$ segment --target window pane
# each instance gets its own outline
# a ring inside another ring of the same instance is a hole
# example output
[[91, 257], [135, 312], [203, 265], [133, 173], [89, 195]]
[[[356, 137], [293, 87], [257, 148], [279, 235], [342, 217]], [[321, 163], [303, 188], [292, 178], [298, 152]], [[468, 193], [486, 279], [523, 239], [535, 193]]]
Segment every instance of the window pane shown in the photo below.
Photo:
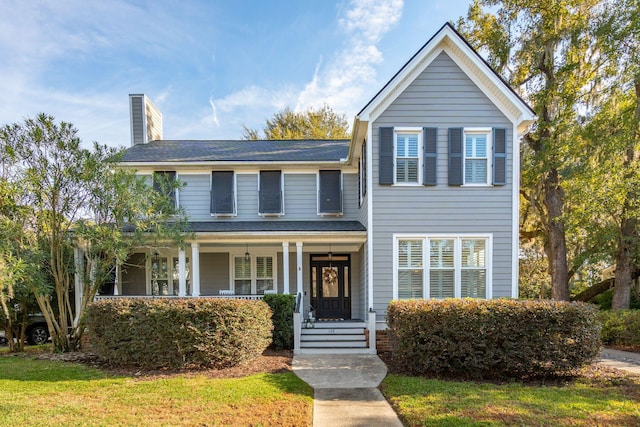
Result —
[[311, 281], [312, 281], [311, 285], [312, 293], [312, 297], [315, 298], [317, 297], [317, 269], [315, 266], [311, 268]]
[[407, 157], [418, 157], [418, 136], [417, 134], [413, 134], [406, 137], [407, 141]]
[[235, 280], [235, 294], [244, 295], [246, 295], [251, 294], [251, 280]]
[[349, 297], [349, 287], [350, 289], [349, 282], [349, 268], [348, 266], [344, 266], [343, 275], [344, 273], [344, 287], [343, 294], [344, 292], [344, 297]]
[[418, 182], [418, 161], [417, 159], [413, 159], [411, 160], [407, 160], [407, 171], [406, 182]]
[[256, 276], [259, 278], [273, 278], [273, 262], [272, 257], [256, 257]]
[[480, 135], [468, 134], [465, 138], [465, 157], [487, 157], [487, 135], [485, 134]]
[[487, 183], [487, 159], [465, 159], [465, 183]]
[[464, 299], [466, 297], [475, 298], [486, 298], [486, 270], [462, 270], [461, 277], [461, 295]]
[[454, 240], [442, 239], [434, 239], [430, 241], [430, 266], [437, 268], [453, 268], [454, 264]]
[[256, 288], [257, 294], [264, 294], [265, 290], [272, 290], [273, 288], [273, 280], [271, 279], [258, 279], [256, 282]]
[[423, 298], [423, 277], [422, 270], [398, 270], [398, 299]]
[[399, 240], [398, 261], [399, 268], [422, 268], [422, 240]]
[[454, 298], [454, 270], [430, 270], [430, 298]]
[[322, 267], [322, 296], [325, 298], [329, 297], [338, 298], [338, 267]]
[[399, 182], [407, 182], [408, 179], [407, 174], [407, 160], [402, 159], [398, 159], [396, 163], [396, 181]]
[[486, 157], [487, 155], [486, 143], [487, 141], [486, 135], [477, 135], [475, 139], [475, 157]]
[[406, 141], [403, 135], [398, 135], [397, 137], [396, 156], [399, 157], [405, 157], [406, 151]]
[[235, 266], [234, 277], [237, 279], [250, 279], [251, 277], [250, 264], [251, 266], [250, 260], [247, 260], [243, 257], [235, 257], [234, 260]]
[[462, 240], [462, 267], [485, 267], [486, 263], [486, 240]]

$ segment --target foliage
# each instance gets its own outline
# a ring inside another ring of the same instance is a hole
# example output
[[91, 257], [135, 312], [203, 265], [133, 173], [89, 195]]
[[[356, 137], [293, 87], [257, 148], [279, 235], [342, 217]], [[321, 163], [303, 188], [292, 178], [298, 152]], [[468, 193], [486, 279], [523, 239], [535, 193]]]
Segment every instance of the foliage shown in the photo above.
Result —
[[273, 337], [271, 346], [277, 350], [287, 349], [289, 350], [293, 349], [293, 313], [295, 306], [295, 295], [273, 294], [268, 294], [263, 296], [263, 300], [272, 309]]
[[629, 426], [637, 424], [637, 391], [640, 386], [639, 378], [617, 376], [591, 368], [593, 374], [566, 381], [528, 384], [516, 382], [505, 383], [445, 381], [434, 379], [393, 375], [387, 376], [380, 387], [383, 394], [396, 411], [405, 426], [551, 426], [555, 425], [588, 426]]
[[[41, 114], [34, 119], [27, 119], [22, 123], [7, 125], [0, 129], [0, 153], [8, 154], [2, 160], [2, 188], [12, 189], [8, 204], [3, 202], [0, 220], [5, 224], [19, 219], [18, 225], [4, 242], [4, 249], [0, 254], [10, 254], [24, 265], [23, 284], [32, 291], [45, 318], [55, 346], [59, 352], [75, 349], [84, 328], [79, 313], [74, 313], [72, 294], [75, 272], [81, 277], [82, 295], [81, 312], [117, 265], [125, 260], [134, 247], [142, 245], [156, 245], [182, 241], [185, 224], [185, 214], [168, 208], [168, 194], [153, 190], [144, 178], [136, 176], [134, 170], [114, 169], [120, 155], [118, 150], [96, 144], [90, 149], [82, 148], [75, 128], [70, 123], [56, 123], [51, 116]], [[80, 262], [74, 261], [74, 247], [79, 248]]]
[[607, 310], [600, 311], [598, 315], [602, 323], [602, 340], [604, 344], [612, 345], [633, 346], [640, 346], [640, 310], [616, 310], [615, 311]]
[[120, 374], [116, 376], [100, 370], [77, 364], [18, 357], [0, 357], [0, 401], [4, 403], [0, 415], [0, 425], [13, 426], [41, 426], [50, 425], [63, 426], [98, 425], [102, 426], [133, 425], [157, 426], [234, 425], [270, 426], [310, 426], [312, 422], [313, 390], [293, 373], [260, 374], [239, 378], [211, 378], [206, 375], [187, 375], [165, 372], [161, 375], [145, 376]]
[[264, 302], [233, 299], [119, 299], [98, 301], [89, 305], [87, 312], [87, 322], [92, 350], [111, 365], [131, 365], [148, 368], [210, 367], [219, 368], [229, 367], [260, 356], [271, 341], [272, 324], [270, 308]]
[[597, 357], [600, 346], [600, 328], [594, 307], [584, 303], [570, 303], [543, 301], [449, 299], [445, 300], [425, 300], [391, 301], [387, 311], [387, 317], [390, 330], [390, 339], [394, 356], [407, 371], [419, 374], [431, 373], [473, 377], [521, 377], [535, 375], [548, 375], [571, 370], [590, 362]]
[[281, 111], [274, 114], [273, 118], [267, 119], [263, 131], [264, 136], [261, 138], [260, 131], [255, 129], [250, 129], [244, 126], [243, 139], [250, 140], [256, 140], [260, 139], [273, 140], [314, 139], [316, 140], [329, 139], [346, 139], [350, 138], [348, 125], [345, 115], [336, 113], [326, 104], [317, 109], [309, 108], [303, 112], [294, 112], [288, 107]]

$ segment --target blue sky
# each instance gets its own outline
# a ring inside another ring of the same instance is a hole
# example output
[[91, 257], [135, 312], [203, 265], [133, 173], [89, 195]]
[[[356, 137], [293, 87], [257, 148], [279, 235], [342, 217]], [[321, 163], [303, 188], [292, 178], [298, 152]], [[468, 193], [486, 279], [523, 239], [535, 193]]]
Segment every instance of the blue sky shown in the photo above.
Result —
[[75, 125], [86, 145], [94, 141], [114, 146], [130, 146], [128, 93], [145, 93], [163, 112], [164, 139], [240, 139], [243, 125], [261, 129], [265, 119], [287, 106], [299, 111], [326, 103], [337, 112], [346, 114], [350, 125], [354, 116], [381, 87], [445, 22], [466, 14], [470, 0], [224, 0], [166, 0], [51, 0], [47, 1], [0, 0], [0, 124], [13, 123], [44, 112]]

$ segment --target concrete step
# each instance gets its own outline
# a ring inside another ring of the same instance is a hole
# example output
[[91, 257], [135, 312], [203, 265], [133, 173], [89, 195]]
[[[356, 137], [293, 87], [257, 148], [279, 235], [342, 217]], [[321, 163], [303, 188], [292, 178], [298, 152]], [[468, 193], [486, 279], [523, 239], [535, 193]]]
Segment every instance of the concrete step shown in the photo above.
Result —
[[301, 341], [307, 342], [324, 341], [366, 341], [366, 337], [362, 334], [317, 334], [309, 335], [301, 334]]
[[319, 327], [315, 328], [302, 328], [302, 335], [322, 335], [329, 334], [333, 335], [346, 334], [364, 334], [364, 328], [332, 328]]
[[300, 348], [311, 348], [315, 347], [320, 348], [366, 348], [366, 341], [361, 341], [306, 341], [301, 341]]
[[367, 348], [301, 348], [298, 354], [369, 354], [370, 350]]

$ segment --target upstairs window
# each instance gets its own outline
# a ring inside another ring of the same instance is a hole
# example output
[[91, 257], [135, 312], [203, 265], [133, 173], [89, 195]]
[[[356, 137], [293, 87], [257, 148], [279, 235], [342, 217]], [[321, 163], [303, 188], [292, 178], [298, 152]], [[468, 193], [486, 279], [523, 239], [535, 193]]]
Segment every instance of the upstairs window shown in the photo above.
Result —
[[487, 132], [465, 132], [464, 155], [464, 184], [485, 184], [489, 183], [489, 144], [490, 134]]
[[342, 214], [342, 178], [340, 170], [319, 170], [318, 187], [318, 213], [321, 215], [338, 215]]
[[420, 163], [421, 143], [420, 132], [395, 132], [395, 184], [420, 184]]
[[176, 171], [155, 171], [153, 174], [153, 190], [166, 197], [166, 202], [171, 209], [175, 209], [177, 207], [176, 184]]
[[230, 216], [235, 215], [236, 211], [235, 194], [234, 190], [235, 186], [234, 171], [213, 171], [211, 178], [211, 214], [215, 216]]
[[281, 215], [284, 213], [283, 204], [282, 177], [281, 171], [260, 171], [259, 180], [259, 213], [262, 215]]

